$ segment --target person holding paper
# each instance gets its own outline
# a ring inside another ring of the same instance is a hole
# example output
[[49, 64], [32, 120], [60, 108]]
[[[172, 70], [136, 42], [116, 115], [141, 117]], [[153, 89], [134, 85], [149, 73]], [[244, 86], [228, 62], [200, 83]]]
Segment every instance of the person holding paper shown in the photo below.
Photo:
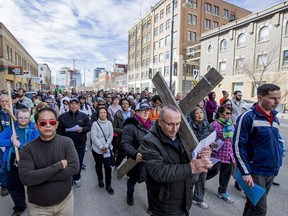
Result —
[[217, 151], [213, 150], [211, 157], [218, 159], [219, 161], [208, 171], [206, 181], [216, 176], [220, 170], [219, 181], [220, 185], [218, 188], [218, 192], [217, 196], [222, 199], [229, 203], [233, 203], [233, 200], [227, 192], [228, 185], [232, 172], [232, 168], [235, 161], [232, 146], [232, 140], [234, 128], [231, 118], [232, 108], [226, 105], [221, 105], [218, 109], [216, 113], [216, 120], [211, 123], [212, 128], [216, 131], [217, 135], [216, 142], [219, 143], [223, 143], [222, 147]]
[[[203, 140], [204, 139], [208, 136], [214, 131], [212, 127], [209, 124], [207, 120], [205, 120], [203, 110], [198, 106], [197, 106], [190, 112], [190, 116], [191, 120], [189, 123], [194, 133], [198, 140], [199, 141]], [[208, 204], [204, 201], [205, 189], [205, 184], [207, 173], [204, 172], [199, 174], [199, 177], [195, 185], [195, 187], [193, 199], [193, 203], [200, 206], [200, 207], [204, 209], [208, 209], [209, 208]]]
[[258, 102], [248, 111], [243, 114], [237, 119], [236, 128], [233, 139], [233, 148], [236, 158], [237, 166], [242, 176], [243, 181], [250, 187], [254, 187], [254, 183], [265, 189], [266, 191], [256, 205], [255, 207], [251, 201], [247, 198], [243, 214], [245, 216], [260, 215], [262, 216], [267, 214], [267, 196], [275, 176], [277, 175], [282, 164], [281, 147], [281, 137], [279, 131], [279, 119], [276, 117], [277, 113], [276, 108], [280, 102], [281, 96], [280, 87], [274, 84], [263, 84], [257, 88], [257, 94]]
[[110, 195], [114, 195], [114, 191], [111, 186], [111, 175], [112, 171], [111, 167], [112, 159], [112, 151], [113, 147], [112, 143], [113, 137], [113, 127], [111, 122], [107, 118], [107, 111], [106, 107], [102, 107], [98, 109], [97, 116], [98, 120], [93, 122], [91, 130], [92, 150], [93, 157], [94, 157], [96, 173], [98, 177], [98, 184], [100, 188], [104, 188], [102, 165], [104, 165], [105, 175], [105, 183], [106, 189]]
[[148, 201], [151, 214], [157, 216], [185, 216], [189, 215], [189, 209], [191, 208], [193, 195], [192, 192], [192, 186], [197, 180], [199, 173], [205, 172], [212, 167], [212, 163], [210, 159], [211, 152], [210, 148], [202, 150], [198, 155], [198, 158], [190, 160], [187, 155], [182, 144], [178, 133], [180, 128], [181, 120], [181, 114], [178, 108], [173, 105], [166, 105], [161, 110], [159, 119], [156, 121], [155, 126], [151, 128], [150, 132], [144, 137], [142, 148], [143, 160], [146, 170]]
[[[57, 128], [57, 134], [61, 135], [66, 136], [72, 139], [78, 155], [80, 164], [80, 168], [78, 174], [74, 175], [73, 178], [73, 182], [74, 184], [77, 188], [81, 186], [81, 168], [82, 166], [85, 153], [86, 143], [86, 133], [90, 131], [91, 129], [91, 124], [89, 119], [87, 115], [79, 111], [80, 105], [78, 98], [71, 98], [69, 104], [69, 111], [62, 114], [58, 117], [59, 124]], [[67, 129], [75, 127], [75, 125], [77, 130], [71, 131], [67, 131]]]

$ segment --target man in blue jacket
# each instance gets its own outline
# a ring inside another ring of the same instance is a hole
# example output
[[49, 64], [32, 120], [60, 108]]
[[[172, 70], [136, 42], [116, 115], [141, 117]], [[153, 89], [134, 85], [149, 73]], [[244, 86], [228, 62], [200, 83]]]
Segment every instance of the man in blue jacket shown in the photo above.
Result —
[[266, 191], [255, 207], [247, 197], [243, 215], [260, 215], [262, 216], [267, 214], [267, 196], [271, 187], [274, 177], [277, 175], [282, 164], [280, 140], [282, 140], [279, 131], [279, 121], [276, 116], [277, 112], [275, 110], [279, 103], [281, 98], [281, 92], [279, 87], [273, 84], [262, 84], [257, 90], [258, 103], [249, 110], [240, 116], [237, 121], [233, 139], [233, 148], [238, 168], [242, 175], [242, 178], [249, 187], [253, 187], [255, 183], [263, 187]]
[[17, 120], [15, 123], [15, 127], [16, 135], [13, 135], [12, 127], [8, 126], [0, 135], [0, 147], [5, 147], [5, 151], [2, 160], [2, 167], [6, 172], [7, 180], [7, 184], [8, 190], [10, 195], [13, 200], [15, 206], [13, 208], [14, 212], [13, 212], [12, 216], [16, 216], [20, 215], [24, 211], [26, 207], [25, 198], [25, 191], [24, 186], [21, 182], [18, 173], [18, 169], [16, 159], [15, 150], [14, 146], [20, 149], [24, 146], [23, 145], [32, 140], [38, 137], [39, 135], [38, 131], [34, 128], [34, 124], [30, 120], [30, 112], [26, 109], [21, 109], [17, 116]]

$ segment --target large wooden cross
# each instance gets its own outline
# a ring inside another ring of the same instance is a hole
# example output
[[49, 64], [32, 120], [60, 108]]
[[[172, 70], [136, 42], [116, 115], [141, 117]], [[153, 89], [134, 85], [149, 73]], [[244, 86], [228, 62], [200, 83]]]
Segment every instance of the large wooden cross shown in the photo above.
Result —
[[[213, 89], [223, 80], [223, 76], [214, 68], [211, 68], [207, 74], [200, 80], [196, 87], [193, 88], [187, 95], [178, 105], [175, 98], [161, 74], [159, 72], [153, 77], [152, 81], [164, 105], [171, 104], [176, 106], [181, 112], [181, 123], [179, 131], [179, 137], [184, 148], [191, 161], [193, 151], [196, 147], [198, 145], [198, 141], [186, 118], [186, 117], [199, 102]], [[138, 163], [134, 160], [130, 158], [118, 169], [117, 175], [118, 179], [122, 178], [126, 173], [134, 167]]]

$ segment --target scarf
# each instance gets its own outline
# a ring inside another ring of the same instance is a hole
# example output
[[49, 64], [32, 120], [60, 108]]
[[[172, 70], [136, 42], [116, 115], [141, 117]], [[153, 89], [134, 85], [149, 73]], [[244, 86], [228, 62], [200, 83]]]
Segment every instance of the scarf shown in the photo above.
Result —
[[232, 122], [231, 120], [226, 119], [219, 117], [217, 120], [217, 122], [223, 126], [223, 135], [224, 139], [228, 139], [233, 137]]
[[135, 116], [135, 118], [145, 127], [143, 128], [149, 129], [150, 127], [150, 121], [148, 118], [145, 123], [144, 121], [140, 118], [140, 115], [139, 117], [136, 113]]

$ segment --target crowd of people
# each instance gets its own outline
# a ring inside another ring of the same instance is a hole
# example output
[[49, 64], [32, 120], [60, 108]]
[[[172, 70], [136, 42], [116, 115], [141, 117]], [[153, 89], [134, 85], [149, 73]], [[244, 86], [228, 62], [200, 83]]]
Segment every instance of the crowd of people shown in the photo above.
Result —
[[[134, 205], [134, 189], [137, 183], [146, 182], [148, 200], [147, 213], [154, 216], [179, 215], [188, 215], [192, 203], [206, 210], [210, 207], [205, 201], [205, 182], [219, 174], [219, 185], [216, 196], [231, 204], [234, 199], [227, 193], [230, 176], [236, 177], [237, 172], [241, 173], [243, 181], [251, 188], [256, 183], [265, 188], [266, 192], [255, 207], [247, 197], [243, 215], [265, 215], [267, 211], [267, 196], [282, 163], [283, 143], [279, 131], [279, 123], [275, 110], [281, 97], [279, 87], [273, 84], [264, 84], [257, 89], [258, 102], [248, 111], [242, 114], [242, 91], [235, 91], [231, 100], [227, 91], [223, 91], [223, 96], [217, 104], [215, 92], [210, 92], [191, 112], [187, 119], [192, 130], [199, 141], [216, 131], [216, 141], [208, 147], [201, 150], [197, 158], [190, 160], [185, 151], [178, 134], [181, 121], [181, 110], [174, 105], [164, 106], [159, 95], [150, 93], [147, 89], [140, 93], [122, 93], [106, 91], [93, 91], [77, 92], [73, 89], [65, 92], [58, 88], [53, 92], [41, 92], [32, 95], [31, 99], [25, 96], [25, 89], [20, 88], [10, 96], [4, 90], [0, 96], [0, 153], [1, 165], [0, 172], [1, 196], [10, 195], [14, 203], [12, 216], [20, 215], [28, 207], [29, 215], [62, 215], [73, 215], [73, 195], [72, 187], [81, 188], [81, 171], [87, 167], [83, 162], [87, 148], [90, 148], [94, 159], [99, 188], [105, 188], [110, 195], [114, 194], [112, 179], [112, 172], [116, 173], [125, 158], [131, 158], [138, 163], [127, 173], [126, 203], [130, 206]], [[26, 205], [25, 189], [27, 185], [28, 205]], [[182, 99], [181, 94], [177, 94], [176, 103]], [[235, 187], [242, 192], [240, 185], [235, 181]], [[8, 104], [11, 99], [12, 107]], [[10, 120], [15, 116], [16, 121]]]

